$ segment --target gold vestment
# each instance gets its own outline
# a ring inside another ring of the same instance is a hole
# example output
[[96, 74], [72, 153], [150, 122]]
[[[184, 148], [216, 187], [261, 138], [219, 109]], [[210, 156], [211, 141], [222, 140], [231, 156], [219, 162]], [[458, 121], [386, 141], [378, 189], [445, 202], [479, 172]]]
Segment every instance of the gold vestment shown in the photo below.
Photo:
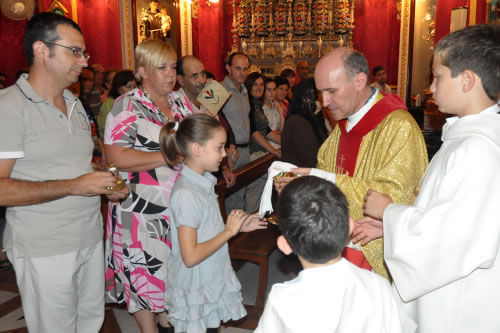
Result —
[[[353, 177], [343, 174], [336, 174], [336, 184], [345, 195], [349, 204], [349, 214], [356, 221], [363, 217], [363, 199], [369, 188], [389, 195], [395, 203], [406, 205], [410, 203], [415, 190], [425, 172], [428, 164], [428, 160], [425, 142], [420, 129], [410, 113], [405, 110], [396, 110], [385, 117], [378, 126], [363, 137], [356, 162], [355, 172]], [[336, 173], [337, 152], [341, 133], [338, 123], [332, 133], [319, 150], [317, 168], [330, 172]], [[389, 279], [389, 275], [383, 259], [383, 238], [372, 241], [362, 248], [363, 253], [375, 272]], [[379, 92], [376, 102], [383, 98]]]

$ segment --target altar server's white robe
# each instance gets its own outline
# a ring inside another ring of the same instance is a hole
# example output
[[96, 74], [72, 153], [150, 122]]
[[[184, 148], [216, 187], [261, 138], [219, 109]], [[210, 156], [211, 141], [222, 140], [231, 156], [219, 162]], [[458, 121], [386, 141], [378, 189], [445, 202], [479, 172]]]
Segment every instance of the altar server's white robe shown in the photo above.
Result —
[[397, 297], [391, 288], [387, 280], [373, 272], [359, 268], [346, 260], [342, 258], [339, 262], [326, 266], [304, 269], [296, 279], [287, 282], [275, 284], [270, 293], [264, 310], [255, 333], [303, 333], [307, 332], [324, 333], [407, 333], [415, 332], [415, 324], [404, 311]]
[[409, 313], [418, 325], [418, 333], [469, 333], [473, 332], [500, 333], [500, 260], [499, 256], [500, 240], [500, 118], [498, 105], [494, 105], [479, 114], [450, 119], [443, 129], [443, 145], [431, 162], [423, 179], [419, 193], [412, 207], [391, 204], [385, 211], [383, 219], [385, 245], [384, 256], [396, 288]]

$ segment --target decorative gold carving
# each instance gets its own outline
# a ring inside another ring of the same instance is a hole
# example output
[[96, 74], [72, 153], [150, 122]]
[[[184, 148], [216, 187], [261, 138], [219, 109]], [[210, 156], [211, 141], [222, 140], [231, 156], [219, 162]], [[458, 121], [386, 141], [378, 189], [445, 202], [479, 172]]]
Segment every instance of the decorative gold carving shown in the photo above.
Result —
[[72, 13], [73, 21], [76, 23], [78, 23], [77, 8], [77, 4], [76, 0], [72, 0], [71, 4], [72, 8]]
[[192, 17], [196, 19], [198, 18], [199, 4], [199, 0], [193, 0], [192, 3]]
[[470, 5], [469, 20], [469, 25], [475, 25], [476, 23], [476, 14], [477, 4], [477, 0], [470, 0], [469, 7]]
[[189, 36], [190, 38], [191, 31], [189, 23], [190, 17], [189, 13], [188, 2], [185, 0], [181, 0], [181, 13], [182, 31], [182, 35], [181, 40], [182, 44], [181, 53], [183, 55], [187, 55], [191, 54], [190, 47]]
[[46, 11], [48, 12], [52, 12], [56, 11], [56, 12], [60, 11], [64, 13], [65, 16], [67, 16], [69, 12], [69, 11], [60, 1], [56, 0], [54, 0], [47, 9]]
[[410, 21], [410, 14], [411, 0], [402, 0], [401, 19], [400, 42], [399, 58], [398, 73], [399, 78], [398, 83], [398, 94], [404, 102], [406, 99], [407, 82], [408, 66], [409, 39]]
[[132, 51], [134, 48], [132, 44], [132, 41], [130, 37], [132, 34], [130, 30], [130, 15], [129, 6], [130, 2], [127, 0], [128, 1], [124, 1], [125, 11], [126, 32], [127, 48], [127, 64], [133, 64], [135, 63], [133, 59]]

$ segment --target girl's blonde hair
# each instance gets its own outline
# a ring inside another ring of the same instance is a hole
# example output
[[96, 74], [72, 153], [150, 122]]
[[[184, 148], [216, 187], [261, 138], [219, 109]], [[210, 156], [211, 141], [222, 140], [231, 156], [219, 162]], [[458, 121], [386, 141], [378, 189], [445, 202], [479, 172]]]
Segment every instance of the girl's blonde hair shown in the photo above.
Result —
[[140, 82], [141, 78], [138, 72], [138, 67], [144, 67], [145, 71], [149, 71], [168, 61], [177, 62], [177, 54], [173, 47], [169, 43], [159, 40], [147, 40], [136, 46], [135, 52], [136, 72], [136, 77]]
[[[174, 122], [170, 122], [163, 126], [160, 132], [160, 149], [169, 167], [175, 168], [181, 159], [189, 157], [189, 145], [192, 143], [197, 143], [203, 145], [214, 136], [215, 129], [224, 128], [217, 119], [206, 114], [197, 113], [184, 118], [180, 124]], [[175, 126], [178, 126], [177, 131], [175, 131]]]

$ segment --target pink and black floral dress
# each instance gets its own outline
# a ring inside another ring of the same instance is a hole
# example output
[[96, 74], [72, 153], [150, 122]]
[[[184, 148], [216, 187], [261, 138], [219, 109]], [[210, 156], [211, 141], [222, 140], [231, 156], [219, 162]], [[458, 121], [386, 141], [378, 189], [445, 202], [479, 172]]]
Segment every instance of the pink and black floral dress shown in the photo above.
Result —
[[[166, 264], [171, 245], [167, 237], [170, 226], [169, 216], [170, 192], [180, 172], [165, 166], [141, 172], [119, 172], [129, 187], [130, 195], [119, 203], [110, 203], [107, 216], [105, 253], [106, 263], [106, 290], [107, 300], [127, 305], [128, 310], [132, 313], [142, 310], [148, 310], [152, 312], [163, 312], [166, 274]], [[104, 138], [105, 144], [121, 146], [147, 152], [160, 152], [159, 134], [163, 125], [169, 121], [165, 116], [139, 88], [117, 98], [107, 118]], [[174, 111], [173, 115], [178, 122], [186, 115]]]

